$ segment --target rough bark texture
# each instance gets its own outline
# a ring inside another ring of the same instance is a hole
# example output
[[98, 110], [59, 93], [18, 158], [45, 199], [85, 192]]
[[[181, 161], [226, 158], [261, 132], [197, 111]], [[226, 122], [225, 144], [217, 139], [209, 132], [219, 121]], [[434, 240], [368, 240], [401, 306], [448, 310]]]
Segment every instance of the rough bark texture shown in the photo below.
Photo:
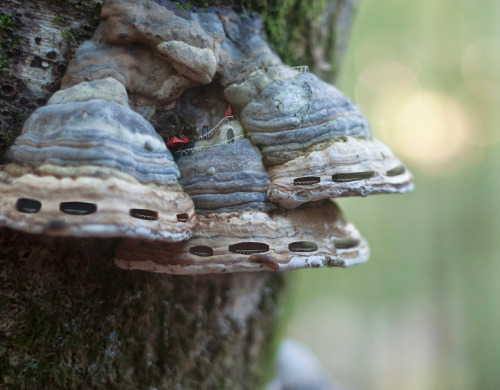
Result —
[[275, 321], [279, 318], [283, 291], [283, 278], [274, 273], [236, 274], [220, 276], [186, 277], [140, 272], [129, 272], [116, 268], [112, 262], [114, 241], [63, 239], [22, 235], [4, 230], [0, 243], [0, 319], [1, 340], [0, 349], [0, 370], [5, 388], [76, 389], [99, 388], [142, 389], [154, 387], [164, 389], [182, 388], [191, 389], [237, 389], [252, 388], [268, 370], [263, 365], [274, 335]]
[[[284, 275], [276, 273], [219, 275], [194, 277], [173, 276], [117, 269], [112, 262], [116, 240], [53, 238], [23, 234], [0, 228], [0, 389], [74, 389], [107, 388], [134, 389], [257, 389], [270, 378], [287, 289]], [[3, 0], [0, 6], [0, 164], [4, 161], [4, 152], [18, 134], [25, 119], [55, 91], [76, 46], [90, 37], [99, 22], [100, 1], [79, 2], [68, 0], [37, 1]], [[234, 5], [261, 12], [268, 37], [279, 54], [293, 65], [304, 60], [314, 69], [331, 78], [337, 70], [347, 35], [355, 0], [324, 0], [313, 6], [304, 0], [270, 1], [258, 0]], [[222, 2], [195, 1], [192, 6], [206, 6]]]

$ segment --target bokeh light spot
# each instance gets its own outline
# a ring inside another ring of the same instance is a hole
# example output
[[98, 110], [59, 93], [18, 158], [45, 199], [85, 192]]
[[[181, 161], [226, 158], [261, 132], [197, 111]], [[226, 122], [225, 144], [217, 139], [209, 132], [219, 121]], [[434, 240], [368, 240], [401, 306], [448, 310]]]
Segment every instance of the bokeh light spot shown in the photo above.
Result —
[[415, 164], [431, 173], [440, 174], [448, 174], [463, 166], [467, 156], [472, 135], [470, 120], [464, 108], [456, 101], [450, 97], [434, 92], [421, 90], [401, 101], [394, 108], [394, 116], [386, 133], [391, 144], [402, 157], [410, 160]]

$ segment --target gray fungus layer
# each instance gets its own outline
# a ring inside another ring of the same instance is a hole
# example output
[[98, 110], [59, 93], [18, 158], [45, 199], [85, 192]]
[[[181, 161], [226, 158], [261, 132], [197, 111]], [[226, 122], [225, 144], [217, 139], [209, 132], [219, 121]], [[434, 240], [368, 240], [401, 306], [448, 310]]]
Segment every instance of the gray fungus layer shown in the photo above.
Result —
[[35, 167], [45, 164], [70, 167], [83, 165], [110, 168], [129, 174], [142, 183], [170, 184], [176, 182], [180, 174], [170, 152], [152, 126], [143, 117], [124, 106], [113, 102], [102, 100], [92, 100], [84, 102], [70, 102], [62, 104], [52, 104], [39, 109], [26, 122], [23, 132], [9, 151], [8, 158], [13, 161], [21, 161], [25, 164]]
[[211, 212], [224, 212], [248, 210], [270, 210], [273, 206], [265, 194], [270, 183], [270, 177], [263, 165], [261, 156], [257, 147], [251, 144], [247, 138], [237, 142], [227, 144], [191, 155], [180, 157], [177, 162], [182, 174], [181, 183], [186, 191], [192, 198], [198, 213], [203, 214]]
[[[346, 136], [371, 138], [370, 130], [366, 119], [356, 106], [333, 86], [327, 84], [311, 73], [302, 73], [293, 78], [275, 81], [266, 88], [241, 111], [241, 122], [252, 142], [260, 147], [267, 165], [273, 165], [282, 164], [300, 155], [308, 148], [317, 144], [332, 142]], [[320, 148], [324, 149], [327, 145]]]

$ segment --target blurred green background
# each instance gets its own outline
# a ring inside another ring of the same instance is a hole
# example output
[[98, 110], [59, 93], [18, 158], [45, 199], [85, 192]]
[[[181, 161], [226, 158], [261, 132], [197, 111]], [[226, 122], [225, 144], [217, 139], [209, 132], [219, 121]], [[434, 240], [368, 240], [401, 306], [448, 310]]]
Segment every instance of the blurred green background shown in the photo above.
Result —
[[500, 2], [496, 0], [405, 0], [361, 0], [338, 86], [357, 103], [370, 120], [374, 135], [389, 145], [414, 173], [416, 189], [412, 194], [343, 199], [338, 201], [347, 219], [354, 223], [371, 245], [372, 256], [367, 264], [347, 269], [309, 270], [293, 274], [294, 311], [287, 335], [307, 344], [320, 359], [330, 374], [346, 389], [422, 390], [433, 389], [500, 389], [500, 128]]

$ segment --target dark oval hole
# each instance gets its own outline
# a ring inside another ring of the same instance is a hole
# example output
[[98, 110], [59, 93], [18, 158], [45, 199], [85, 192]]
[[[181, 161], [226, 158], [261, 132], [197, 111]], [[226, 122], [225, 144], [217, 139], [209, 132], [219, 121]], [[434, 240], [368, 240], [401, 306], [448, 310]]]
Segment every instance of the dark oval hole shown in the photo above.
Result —
[[229, 251], [234, 253], [243, 254], [265, 253], [265, 252], [269, 251], [269, 247], [267, 244], [255, 242], [241, 242], [243, 243], [234, 244], [229, 246]]
[[145, 220], [151, 220], [149, 221], [157, 220], [159, 219], [158, 214], [158, 212], [152, 210], [144, 209], [130, 209], [130, 215], [135, 218]]
[[183, 213], [181, 214], [177, 214], [177, 217], [178, 221], [183, 222], [187, 222], [187, 221], [189, 217], [188, 213]]
[[208, 126], [204, 125], [202, 128], [202, 136], [205, 136], [208, 132]]
[[290, 243], [288, 247], [290, 251], [297, 252], [313, 252], [317, 250], [318, 248], [317, 244], [313, 242], [307, 241], [300, 241], [296, 242]]
[[211, 247], [205, 246], [193, 246], [195, 247], [190, 247], [189, 252], [194, 255], [204, 257], [208, 257], [213, 255], [213, 250]]
[[294, 185], [311, 185], [316, 184], [320, 182], [320, 177], [316, 177], [312, 176], [310, 177], [302, 177], [294, 179]]
[[390, 176], [388, 177], [400, 175], [405, 173], [406, 171], [406, 170], [405, 166], [401, 165], [399, 166], [397, 166], [391, 169], [386, 172], [386, 176]]
[[21, 212], [26, 213], [36, 213], [40, 210], [42, 205], [40, 201], [33, 199], [23, 198], [21, 198], [17, 200], [16, 205], [16, 209]]
[[373, 171], [364, 171], [364, 172], [342, 173], [334, 174], [331, 179], [335, 182], [347, 182], [361, 180], [369, 178], [373, 176], [374, 176], [375, 172]]
[[358, 239], [347, 237], [349, 238], [339, 239], [334, 241], [336, 249], [348, 249], [353, 248], [359, 245], [360, 241]]
[[97, 209], [97, 205], [92, 203], [80, 202], [60, 202], [60, 211], [61, 211], [67, 214], [74, 215], [87, 215], [95, 213]]

